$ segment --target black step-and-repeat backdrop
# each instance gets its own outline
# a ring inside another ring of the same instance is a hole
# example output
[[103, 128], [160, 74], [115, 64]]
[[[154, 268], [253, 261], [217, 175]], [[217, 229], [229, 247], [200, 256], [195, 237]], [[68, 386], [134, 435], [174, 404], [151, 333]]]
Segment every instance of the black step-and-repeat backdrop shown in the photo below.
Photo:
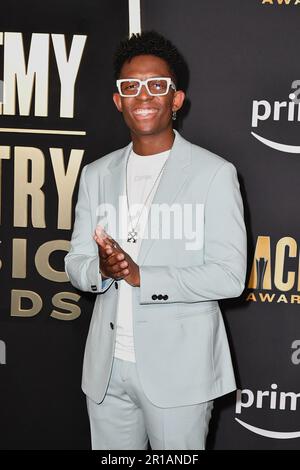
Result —
[[[87, 449], [90, 445], [88, 423], [84, 397], [80, 389], [83, 350], [94, 298], [73, 289], [63, 271], [63, 259], [68, 248], [78, 187], [78, 178], [83, 165], [128, 142], [128, 133], [110, 98], [113, 90], [112, 54], [118, 42], [128, 31], [128, 8], [126, 0], [72, 0], [40, 2], [36, 0], [21, 2], [11, 0], [1, 5], [0, 28], [0, 283], [0, 449]], [[179, 129], [186, 138], [226, 158], [236, 165], [243, 194], [248, 235], [249, 265], [246, 288], [241, 298], [221, 302], [232, 349], [239, 390], [216, 401], [207, 447], [214, 449], [298, 449], [300, 441], [300, 319], [299, 315], [300, 291], [299, 230], [298, 213], [300, 161], [299, 107], [300, 85], [298, 59], [300, 0], [187, 0], [141, 0], [142, 29], [156, 29], [174, 41], [185, 57], [189, 67], [187, 101], [183, 119], [179, 120]]]
[[248, 235], [249, 265], [246, 290], [239, 300], [222, 302], [227, 327], [233, 352], [239, 391], [216, 402], [213, 423], [209, 437], [209, 447], [217, 449], [300, 449], [300, 304], [299, 223], [298, 210], [300, 195], [300, 122], [300, 76], [298, 60], [300, 29], [300, 1], [294, 0], [213, 0], [188, 1], [174, 0], [141, 0], [143, 29], [154, 28], [171, 38], [181, 50], [189, 65], [188, 112], [181, 125], [181, 131], [186, 138], [224, 157], [237, 166], [244, 202]]
[[1, 295], [0, 310], [0, 449], [81, 449], [90, 447], [89, 428], [84, 397], [80, 388], [83, 351], [94, 298], [76, 290], [67, 282], [63, 260], [67, 250], [74, 218], [74, 207], [77, 196], [79, 175], [83, 165], [127, 143], [128, 135], [112, 102], [114, 87], [112, 64], [112, 55], [120, 39], [128, 33], [128, 1], [118, 0], [74, 0], [24, 1], [11, 0], [1, 3], [0, 28], [0, 79], [5, 82], [4, 93], [0, 107], [0, 213], [1, 217], [0, 270]]

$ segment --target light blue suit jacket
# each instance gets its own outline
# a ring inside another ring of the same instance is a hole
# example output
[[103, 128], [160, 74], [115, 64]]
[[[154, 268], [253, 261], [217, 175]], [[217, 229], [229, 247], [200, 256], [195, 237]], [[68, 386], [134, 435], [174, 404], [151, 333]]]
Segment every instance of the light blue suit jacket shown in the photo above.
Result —
[[[160, 407], [172, 407], [188, 405], [210, 400], [235, 390], [236, 386], [227, 338], [218, 299], [237, 297], [243, 292], [246, 272], [246, 232], [243, 217], [243, 206], [235, 167], [228, 161], [202, 148], [187, 141], [175, 130], [175, 140], [152, 204], [198, 204], [203, 210], [203, 218], [197, 233], [203, 240], [198, 249], [187, 249], [187, 239], [143, 239], [137, 262], [140, 267], [140, 287], [133, 288], [133, 325], [135, 352], [139, 376], [145, 393], [151, 402]], [[101, 281], [97, 246], [92, 236], [98, 222], [97, 209], [100, 203], [107, 202], [117, 209], [119, 195], [125, 176], [125, 161], [132, 147], [131, 143], [124, 148], [111, 153], [85, 166], [81, 174], [75, 221], [70, 250], [65, 259], [65, 268], [71, 282], [76, 288], [97, 294], [85, 349], [82, 383], [83, 391], [98, 404], [104, 400], [111, 372], [115, 343], [118, 282], [111, 279]], [[108, 232], [113, 229], [108, 219]], [[114, 234], [118, 240], [118, 225]]]

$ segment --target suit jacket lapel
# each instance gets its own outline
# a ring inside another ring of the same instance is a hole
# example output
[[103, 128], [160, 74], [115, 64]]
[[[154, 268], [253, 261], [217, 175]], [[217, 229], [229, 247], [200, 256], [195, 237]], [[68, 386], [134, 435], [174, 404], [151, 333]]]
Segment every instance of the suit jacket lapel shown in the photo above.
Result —
[[[174, 142], [172, 148], [158, 186], [153, 198], [152, 204], [164, 204], [171, 205], [182, 188], [188, 181], [188, 167], [190, 163], [191, 155], [191, 144], [179, 135], [178, 131], [174, 130], [175, 136]], [[124, 187], [125, 179], [126, 161], [132, 148], [132, 141], [128, 146], [121, 150], [119, 154], [112, 160], [108, 166], [108, 174], [104, 176], [104, 197], [105, 203], [110, 205], [115, 211], [115, 217], [108, 217], [107, 232], [118, 241], [120, 240], [119, 225], [119, 197], [122, 193]], [[142, 265], [155, 239], [144, 238], [141, 243], [137, 264]], [[148, 227], [151, 214], [150, 208], [144, 233], [148, 233]]]
[[120, 241], [119, 222], [119, 205], [120, 201], [119, 197], [122, 195], [122, 191], [124, 187], [126, 174], [126, 161], [131, 150], [132, 146], [132, 141], [114, 157], [108, 166], [108, 174], [104, 176], [103, 182], [104, 186], [104, 198], [105, 204], [109, 205], [109, 211], [106, 230], [116, 241]]
[[[174, 142], [170, 152], [170, 154], [152, 201], [152, 204], [166, 204], [170, 207], [179, 193], [188, 180], [188, 167], [190, 163], [191, 155], [191, 144], [181, 137], [179, 133], [174, 129], [175, 137]], [[142, 240], [137, 262], [138, 265], [142, 265], [147, 255], [155, 240], [150, 238], [145, 238]], [[145, 229], [145, 233], [148, 234], [148, 228], [151, 215], [151, 208], [150, 208]]]

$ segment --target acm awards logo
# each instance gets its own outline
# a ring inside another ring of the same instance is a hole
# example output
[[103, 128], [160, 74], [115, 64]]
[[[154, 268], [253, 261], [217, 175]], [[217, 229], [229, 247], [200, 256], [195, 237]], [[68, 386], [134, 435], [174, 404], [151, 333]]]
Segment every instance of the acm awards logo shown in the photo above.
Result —
[[274, 5], [283, 6], [296, 5], [300, 5], [300, 0], [261, 0], [261, 3], [264, 5]]
[[[10, 276], [15, 288], [11, 290], [10, 309], [10, 316], [31, 317], [41, 313], [46, 300], [36, 290], [36, 286], [25, 285], [23, 281], [31, 278], [29, 271], [33, 268], [41, 278], [41, 283], [59, 283], [68, 281], [66, 273], [51, 262], [58, 252], [68, 253], [70, 240], [61, 239], [61, 230], [70, 230], [72, 223], [72, 199], [85, 150], [79, 142], [78, 148], [70, 148], [69, 136], [86, 136], [85, 129], [74, 129], [72, 120], [78, 113], [76, 108], [77, 84], [87, 36], [83, 35], [74, 35], [70, 37], [71, 43], [67, 53], [65, 34], [32, 33], [30, 45], [25, 47], [23, 32], [0, 32], [0, 44], [2, 51], [3, 82], [0, 90], [4, 100], [0, 104], [1, 125], [0, 132], [5, 136], [5, 145], [0, 145], [0, 173], [12, 168], [14, 185], [0, 185], [0, 225], [15, 229], [22, 228], [22, 236], [1, 243], [0, 268], [6, 277]], [[58, 292], [51, 296], [51, 317], [61, 320], [74, 320], [82, 313], [78, 304], [80, 296], [73, 292]], [[58, 85], [59, 101], [55, 109], [48, 106], [53, 90], [56, 86], [51, 79], [53, 75], [50, 65], [55, 62]], [[12, 205], [12, 220], [1, 219], [3, 200]], [[11, 133], [25, 134], [25, 145], [14, 146]], [[37, 135], [49, 135], [47, 148], [38, 146], [35, 137]], [[50, 211], [55, 215], [55, 226], [49, 226], [46, 221]], [[33, 124], [33, 118], [41, 118], [38, 125]], [[53, 171], [46, 171], [48, 160]], [[13, 128], [13, 117], [17, 118], [17, 124]], [[52, 188], [52, 194], [48, 193], [47, 185]], [[7, 115], [10, 125], [5, 127]], [[35, 237], [35, 230], [39, 230], [39, 235]], [[10, 260], [4, 259], [8, 252]], [[58, 146], [56, 138], [60, 136]], [[51, 232], [53, 238], [48, 240]], [[53, 199], [58, 201], [53, 205]], [[65, 144], [68, 150], [63, 149]]]
[[276, 242], [269, 236], [258, 236], [254, 254], [251, 272], [247, 288], [252, 291], [247, 296], [245, 300], [255, 302], [280, 303], [300, 304], [300, 258], [299, 258], [297, 241], [291, 237], [284, 237]]

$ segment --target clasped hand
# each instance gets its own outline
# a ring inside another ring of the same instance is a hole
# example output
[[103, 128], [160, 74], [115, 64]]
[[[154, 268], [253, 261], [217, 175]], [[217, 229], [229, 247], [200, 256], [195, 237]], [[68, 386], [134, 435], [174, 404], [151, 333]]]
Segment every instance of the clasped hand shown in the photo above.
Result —
[[124, 279], [129, 284], [136, 287], [140, 285], [140, 278], [139, 267], [128, 254], [120, 246], [115, 240], [102, 229], [97, 228], [93, 237], [98, 246], [99, 258], [100, 264], [99, 268], [103, 277], [117, 279]]

